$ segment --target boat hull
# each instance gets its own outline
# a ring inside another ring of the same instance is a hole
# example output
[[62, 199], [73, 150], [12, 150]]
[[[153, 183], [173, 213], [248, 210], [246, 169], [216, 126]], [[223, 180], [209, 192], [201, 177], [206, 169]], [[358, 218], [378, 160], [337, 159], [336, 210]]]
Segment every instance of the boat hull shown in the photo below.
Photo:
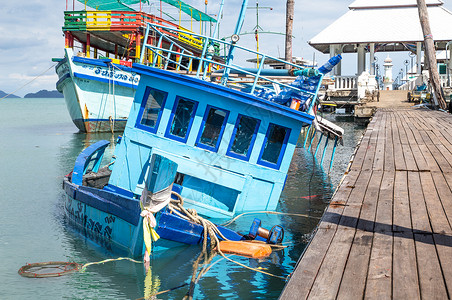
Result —
[[64, 59], [60, 61], [56, 68], [59, 79], [56, 85], [58, 91], [62, 92], [70, 115], [73, 122], [81, 132], [115, 132], [124, 130], [139, 80], [139, 76], [133, 73], [130, 68], [114, 65], [108, 60], [94, 59], [90, 59], [74, 56], [70, 49], [66, 49], [66, 54]]
[[[70, 177], [64, 177], [63, 186], [66, 195], [64, 207], [66, 217], [70, 224], [76, 227], [79, 231], [93, 242], [111, 252], [119, 253], [138, 258], [143, 256], [145, 250], [140, 204], [136, 199], [103, 189], [98, 189], [74, 184], [70, 181]], [[204, 227], [172, 214], [168, 209], [156, 214], [157, 224], [155, 229], [161, 238], [152, 244], [152, 252], [158, 252], [189, 244], [193, 245], [203, 243]], [[245, 239], [242, 235], [218, 225], [219, 230], [227, 239], [236, 241]]]

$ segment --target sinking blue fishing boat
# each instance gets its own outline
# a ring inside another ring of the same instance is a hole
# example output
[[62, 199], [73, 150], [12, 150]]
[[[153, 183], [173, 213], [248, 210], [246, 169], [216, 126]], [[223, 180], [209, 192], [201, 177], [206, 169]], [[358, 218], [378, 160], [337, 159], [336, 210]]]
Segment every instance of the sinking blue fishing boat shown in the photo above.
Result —
[[[180, 34], [179, 30], [148, 23], [144, 42], [150, 32], [157, 33], [159, 42], [155, 44], [144, 44], [142, 49], [155, 55], [150, 65], [133, 64], [132, 69], [141, 77], [123, 136], [118, 140], [112, 162], [105, 167], [100, 166], [104, 151], [110, 142], [101, 141], [85, 149], [78, 157], [73, 170], [64, 180], [64, 189], [67, 194], [65, 208], [68, 218], [94, 240], [108, 247], [124, 249], [130, 256], [138, 257], [144, 254], [144, 240], [151, 234], [160, 236], [152, 245], [152, 252], [183, 244], [197, 244], [203, 241], [204, 228], [186, 216], [182, 210], [193, 209], [206, 218], [230, 218], [239, 213], [275, 210], [286, 181], [288, 171], [301, 130], [312, 125], [315, 119], [313, 109], [323, 74], [314, 69], [302, 70], [296, 65], [238, 46], [236, 35], [228, 42], [201, 35], [194, 35], [204, 41], [202, 56], [195, 56], [189, 50], [173, 51], [173, 47], [163, 47], [163, 41], [177, 43], [170, 36]], [[293, 69], [285, 71], [299, 74], [295, 83], [285, 83], [261, 74], [263, 63], [267, 57], [288, 65]], [[261, 65], [254, 70], [237, 67], [232, 62], [236, 49], [260, 56]], [[245, 228], [243, 234], [218, 226], [220, 239], [239, 240], [255, 238], [260, 230], [257, 221], [252, 224], [249, 234]], [[277, 243], [283, 235], [281, 227], [275, 226], [265, 237], [266, 242]], [[211, 59], [217, 45], [228, 50], [223, 64]], [[187, 75], [172, 71], [182, 69], [188, 65], [197, 67], [196, 73]], [[324, 125], [327, 136], [340, 138], [328, 125]], [[155, 232], [147, 233], [143, 222], [149, 222]], [[168, 68], [156, 68], [158, 60], [163, 60]], [[142, 217], [145, 210], [152, 214], [150, 220]], [[235, 33], [240, 32], [241, 17]], [[180, 206], [176, 207], [169, 201], [176, 201]]]

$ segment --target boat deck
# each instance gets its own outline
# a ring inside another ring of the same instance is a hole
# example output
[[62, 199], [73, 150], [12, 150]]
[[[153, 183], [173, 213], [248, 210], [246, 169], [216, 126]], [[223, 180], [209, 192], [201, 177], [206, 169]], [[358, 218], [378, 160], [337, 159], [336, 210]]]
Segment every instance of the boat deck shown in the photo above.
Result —
[[356, 152], [348, 173], [344, 178], [324, 214], [313, 239], [300, 260], [280, 299], [451, 299], [452, 290], [452, 116], [442, 112], [420, 109], [379, 109], [369, 125]]

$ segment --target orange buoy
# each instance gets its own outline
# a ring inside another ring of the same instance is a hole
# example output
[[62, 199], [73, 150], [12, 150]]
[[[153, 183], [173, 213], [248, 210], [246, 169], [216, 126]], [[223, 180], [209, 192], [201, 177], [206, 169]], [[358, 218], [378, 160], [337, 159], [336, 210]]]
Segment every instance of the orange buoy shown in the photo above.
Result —
[[272, 250], [268, 244], [264, 244], [252, 243], [244, 241], [220, 241], [219, 248], [223, 253], [227, 253], [254, 258], [262, 258], [267, 256], [271, 254]]

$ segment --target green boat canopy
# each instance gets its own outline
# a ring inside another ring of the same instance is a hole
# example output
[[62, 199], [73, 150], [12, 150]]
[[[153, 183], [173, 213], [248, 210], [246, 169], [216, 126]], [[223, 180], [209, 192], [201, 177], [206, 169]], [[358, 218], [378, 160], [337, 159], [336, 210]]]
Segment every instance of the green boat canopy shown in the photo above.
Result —
[[97, 10], [112, 10], [131, 11], [135, 11], [134, 9], [124, 4], [125, 3], [129, 4], [133, 4], [134, 2], [138, 2], [139, 4], [139, 0], [126, 0], [122, 1], [116, 0], [77, 0], [81, 3], [85, 4], [85, 5]]
[[[126, 5], [126, 4], [130, 5], [140, 3], [140, 0], [78, 0], [79, 2], [97, 10], [115, 10], [132, 11], [136, 11], [134, 9]], [[217, 20], [204, 13], [188, 4], [182, 1], [178, 0], [161, 0], [161, 1], [178, 8], [182, 11], [190, 16], [197, 21], [204, 21], [217, 22]], [[148, 0], [141, 0], [142, 3], [149, 3]]]
[[217, 22], [217, 20], [184, 2], [179, 0], [162, 0], [162, 2], [164, 2], [178, 8], [185, 13], [192, 17], [194, 20], [199, 21], [204, 21]]

